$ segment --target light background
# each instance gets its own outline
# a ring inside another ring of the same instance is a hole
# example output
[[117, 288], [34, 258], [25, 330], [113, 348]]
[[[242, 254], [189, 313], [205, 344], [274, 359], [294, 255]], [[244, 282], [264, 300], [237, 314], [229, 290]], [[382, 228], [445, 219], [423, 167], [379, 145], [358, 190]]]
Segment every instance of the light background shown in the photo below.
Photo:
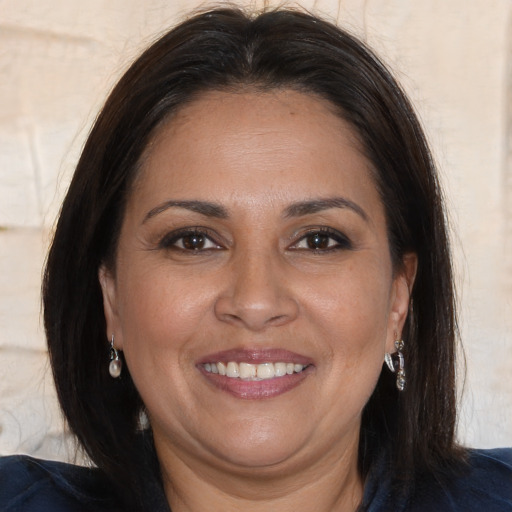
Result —
[[[0, 0], [0, 454], [23, 452], [49, 458], [68, 459], [66, 436], [55, 398], [40, 321], [39, 291], [42, 265], [54, 220], [85, 136], [110, 87], [142, 48], [186, 15], [191, 8], [213, 4], [182, 0]], [[468, 366], [461, 406], [459, 437], [465, 444], [482, 447], [512, 445], [512, 8], [511, 0], [316, 0], [296, 3], [326, 16], [365, 39], [392, 67], [419, 111], [440, 166], [450, 211], [460, 302], [461, 330]], [[245, 1], [242, 5], [260, 7], [271, 2]]]

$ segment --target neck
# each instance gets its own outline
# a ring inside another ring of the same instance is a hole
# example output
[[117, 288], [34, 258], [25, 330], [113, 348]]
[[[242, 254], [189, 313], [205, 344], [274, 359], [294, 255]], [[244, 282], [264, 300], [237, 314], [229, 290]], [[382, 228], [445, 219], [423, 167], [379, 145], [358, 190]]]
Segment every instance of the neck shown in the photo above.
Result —
[[299, 469], [292, 470], [275, 466], [269, 468], [247, 469], [241, 471], [207, 465], [196, 459], [184, 459], [174, 451], [166, 453], [157, 447], [162, 469], [165, 494], [173, 512], [225, 511], [266, 512], [270, 510], [301, 512], [354, 512], [362, 500], [363, 488], [362, 481], [357, 469], [357, 443], [342, 453], [328, 453], [325, 458], [314, 463], [303, 464]]

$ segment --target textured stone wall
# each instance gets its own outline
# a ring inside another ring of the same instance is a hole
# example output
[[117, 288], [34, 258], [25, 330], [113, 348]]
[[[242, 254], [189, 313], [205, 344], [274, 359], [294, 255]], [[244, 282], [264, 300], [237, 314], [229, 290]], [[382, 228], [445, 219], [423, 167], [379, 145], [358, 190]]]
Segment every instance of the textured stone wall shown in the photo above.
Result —
[[[63, 460], [70, 456], [69, 440], [62, 423], [54, 393], [40, 321], [39, 293], [41, 269], [55, 216], [88, 129], [109, 89], [139, 50], [201, 2], [182, 0], [82, 0], [1, 0], [0, 5], [0, 454], [20, 451]], [[512, 445], [512, 241], [512, 65], [511, 6], [510, 0], [400, 0], [317, 0], [297, 3], [315, 12], [324, 14], [362, 36], [391, 64], [421, 113], [440, 166], [450, 208], [461, 308], [461, 330], [466, 352], [468, 371], [462, 403], [460, 437], [467, 443], [480, 446]], [[257, 7], [272, 2], [243, 2]]]

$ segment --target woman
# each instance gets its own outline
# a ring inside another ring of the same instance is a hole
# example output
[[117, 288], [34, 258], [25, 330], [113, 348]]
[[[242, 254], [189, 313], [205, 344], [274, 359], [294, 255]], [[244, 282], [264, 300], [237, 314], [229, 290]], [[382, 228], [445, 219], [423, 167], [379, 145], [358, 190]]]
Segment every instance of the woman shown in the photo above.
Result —
[[136, 61], [115, 87], [89, 136], [64, 203], [48, 259], [43, 288], [45, 325], [57, 391], [69, 425], [98, 469], [81, 468], [23, 458], [3, 460], [1, 502], [5, 510], [165, 510], [179, 511], [280, 509], [297, 511], [508, 510], [512, 508], [512, 455], [509, 450], [467, 451], [455, 443], [455, 312], [450, 258], [441, 193], [424, 135], [406, 97], [381, 62], [357, 40], [332, 25], [303, 13], [281, 10], [252, 17], [233, 9], [218, 9], [194, 17], [167, 33]]

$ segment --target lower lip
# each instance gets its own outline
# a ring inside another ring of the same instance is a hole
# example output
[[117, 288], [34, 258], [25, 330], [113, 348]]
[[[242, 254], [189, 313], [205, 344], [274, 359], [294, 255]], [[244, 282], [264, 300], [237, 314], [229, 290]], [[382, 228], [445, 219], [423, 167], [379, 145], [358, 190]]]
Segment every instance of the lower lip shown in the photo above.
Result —
[[305, 380], [314, 368], [310, 365], [300, 372], [289, 375], [258, 381], [253, 381], [243, 380], [239, 378], [232, 378], [208, 372], [200, 365], [199, 369], [209, 382], [219, 389], [241, 399], [256, 400], [275, 397], [285, 393], [300, 385]]

